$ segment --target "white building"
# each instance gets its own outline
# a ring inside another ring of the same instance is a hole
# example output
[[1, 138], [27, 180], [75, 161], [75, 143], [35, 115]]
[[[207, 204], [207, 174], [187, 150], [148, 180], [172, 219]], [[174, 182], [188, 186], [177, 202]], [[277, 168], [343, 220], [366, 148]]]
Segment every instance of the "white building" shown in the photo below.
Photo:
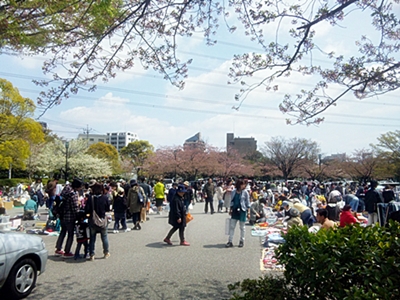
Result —
[[107, 143], [113, 145], [119, 151], [130, 143], [134, 141], [138, 140], [138, 136], [136, 133], [128, 132], [113, 132], [111, 133], [107, 133]]

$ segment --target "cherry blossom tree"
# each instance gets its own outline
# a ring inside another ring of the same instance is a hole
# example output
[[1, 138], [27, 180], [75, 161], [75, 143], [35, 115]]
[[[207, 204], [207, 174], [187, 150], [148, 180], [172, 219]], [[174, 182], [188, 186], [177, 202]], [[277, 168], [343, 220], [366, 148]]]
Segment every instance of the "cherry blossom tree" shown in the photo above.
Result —
[[[302, 88], [283, 97], [280, 110], [292, 117], [287, 123], [318, 123], [323, 121], [322, 113], [345, 96], [352, 94], [359, 99], [371, 97], [399, 89], [398, 71], [400, 66], [398, 58], [400, 24], [398, 16], [399, 0], [375, 0], [291, 1], [249, 0], [211, 1], [196, 0], [84, 1], [49, 1], [33, 0], [29, 1], [4, 1], [0, 3], [0, 50], [6, 50], [50, 54], [51, 58], [43, 66], [44, 72], [52, 75], [52, 80], [36, 82], [45, 89], [38, 100], [44, 111], [83, 88], [93, 90], [98, 80], [108, 81], [116, 76], [117, 72], [133, 68], [140, 63], [146, 68], [152, 68], [160, 73], [175, 86], [183, 88], [191, 58], [182, 61], [178, 46], [197, 32], [203, 32], [206, 45], [212, 45], [218, 42], [214, 37], [220, 24], [224, 23], [232, 34], [239, 28], [259, 50], [252, 53], [239, 53], [233, 57], [233, 63], [229, 75], [232, 83], [240, 84], [235, 108], [239, 109], [242, 103], [253, 90], [262, 87], [269, 92], [280, 90], [278, 79], [297, 75], [310, 77], [315, 84], [309, 89]], [[351, 45], [355, 49], [349, 54], [322, 50], [326, 45], [323, 40], [316, 38], [322, 24], [339, 33], [351, 31], [353, 25], [359, 35]], [[370, 26], [362, 26], [358, 20], [367, 21]], [[66, 73], [59, 73], [60, 69], [67, 69]], [[256, 75], [261, 76], [260, 80], [253, 80]], [[321, 64], [315, 57], [326, 62]]]

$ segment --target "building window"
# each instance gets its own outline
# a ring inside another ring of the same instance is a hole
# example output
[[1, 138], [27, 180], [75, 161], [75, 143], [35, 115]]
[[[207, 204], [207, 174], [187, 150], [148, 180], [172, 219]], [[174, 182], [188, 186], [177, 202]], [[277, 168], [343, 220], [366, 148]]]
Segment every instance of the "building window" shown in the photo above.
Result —
[[99, 142], [104, 142], [104, 139], [99, 139]]
[[94, 141], [94, 138], [90, 138], [89, 141]]

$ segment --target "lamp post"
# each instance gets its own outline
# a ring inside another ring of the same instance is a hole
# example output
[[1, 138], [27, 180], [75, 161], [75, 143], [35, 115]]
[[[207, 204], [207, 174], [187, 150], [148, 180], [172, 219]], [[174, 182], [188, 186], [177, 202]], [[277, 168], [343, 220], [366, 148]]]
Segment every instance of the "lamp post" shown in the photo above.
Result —
[[321, 162], [322, 154], [318, 154], [319, 162], [319, 171], [321, 171]]
[[65, 172], [65, 181], [69, 180], [68, 179], [68, 158], [69, 142], [67, 141], [65, 142], [66, 156]]

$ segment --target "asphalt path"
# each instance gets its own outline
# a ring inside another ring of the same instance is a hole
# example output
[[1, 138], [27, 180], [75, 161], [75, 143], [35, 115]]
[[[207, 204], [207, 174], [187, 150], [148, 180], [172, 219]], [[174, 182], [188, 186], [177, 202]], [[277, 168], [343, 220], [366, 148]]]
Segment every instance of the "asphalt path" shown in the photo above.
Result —
[[[259, 239], [250, 235], [250, 226], [246, 225], [246, 240], [243, 248], [238, 248], [239, 238], [239, 227], [236, 228], [233, 248], [226, 248], [225, 221], [229, 214], [224, 213], [206, 214], [203, 211], [204, 203], [197, 203], [192, 212], [194, 220], [188, 224], [185, 231], [186, 239], [191, 245], [187, 247], [179, 245], [178, 231], [171, 239], [174, 245], [170, 246], [162, 242], [170, 228], [166, 212], [162, 215], [150, 215], [150, 220], [142, 224], [142, 230], [116, 234], [110, 230], [108, 235], [111, 257], [107, 259], [102, 258], [102, 248], [100, 236], [97, 236], [95, 261], [67, 259], [54, 256], [54, 248], [57, 237], [43, 236], [49, 255], [46, 270], [38, 279], [36, 287], [28, 299], [80, 299], [225, 299], [229, 299], [231, 295], [227, 285], [248, 278], [257, 278], [262, 275], [260, 268], [261, 247]], [[133, 227], [131, 221], [127, 225]], [[76, 244], [74, 240], [73, 251]]]

